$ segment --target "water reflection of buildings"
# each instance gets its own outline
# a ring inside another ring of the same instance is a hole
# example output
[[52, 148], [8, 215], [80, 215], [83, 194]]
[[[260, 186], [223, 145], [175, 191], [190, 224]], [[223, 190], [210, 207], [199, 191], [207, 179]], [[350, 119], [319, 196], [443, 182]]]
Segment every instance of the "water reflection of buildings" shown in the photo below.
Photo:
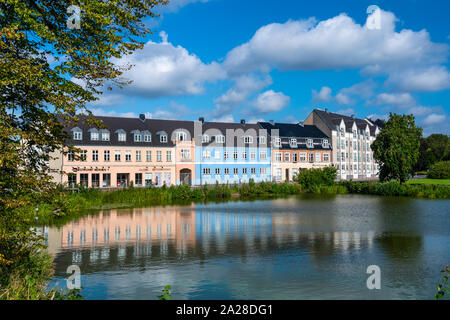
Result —
[[61, 271], [71, 264], [82, 264], [85, 271], [94, 265], [102, 264], [112, 266], [122, 263], [142, 266], [160, 261], [177, 261], [184, 258], [204, 260], [208, 257], [220, 256], [224, 254], [242, 256], [249, 254], [265, 255], [288, 250], [299, 250], [311, 255], [317, 259], [330, 256], [334, 253], [373, 247], [375, 232], [335, 232], [313, 231], [317, 226], [318, 221], [302, 218], [302, 215], [293, 213], [259, 213], [255, 212], [241, 213], [230, 212], [226, 210], [219, 211], [192, 207], [163, 207], [136, 209], [105, 210], [97, 215], [88, 216], [70, 223], [59, 229], [51, 227], [48, 232], [49, 251], [56, 254], [57, 271], [59, 262]]

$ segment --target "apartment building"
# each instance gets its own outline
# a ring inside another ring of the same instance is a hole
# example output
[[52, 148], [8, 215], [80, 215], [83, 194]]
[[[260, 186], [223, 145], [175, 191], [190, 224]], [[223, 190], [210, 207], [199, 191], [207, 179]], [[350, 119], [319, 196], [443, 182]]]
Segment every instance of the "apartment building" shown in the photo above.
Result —
[[81, 153], [67, 152], [68, 149], [51, 154], [54, 159], [50, 162], [50, 172], [56, 182], [69, 187], [79, 185], [98, 188], [137, 186], [168, 186], [183, 183], [190, 183], [195, 173], [194, 158], [195, 154], [194, 133], [194, 123], [190, 121], [182, 121], [147, 119], [141, 114], [139, 118], [95, 117], [102, 121], [104, 128], [91, 127], [83, 118], [75, 126], [69, 125], [64, 128], [69, 135], [67, 144], [80, 149]]
[[314, 125], [331, 138], [332, 150], [332, 163], [337, 168], [338, 178], [343, 179], [362, 179], [378, 177], [379, 171], [379, 167], [373, 157], [373, 153], [371, 149], [371, 145], [380, 131], [380, 128], [368, 119], [359, 119], [352, 116], [347, 116], [329, 112], [327, 108], [326, 110], [314, 109], [304, 122], [307, 125]]
[[272, 180], [277, 182], [286, 181], [292, 181], [301, 169], [320, 168], [331, 165], [331, 146], [329, 137], [314, 125], [305, 125], [301, 122], [296, 124], [280, 123], [276, 123], [272, 122], [259, 122], [258, 124], [261, 128], [266, 129], [270, 137], [271, 142], [272, 166]]
[[257, 124], [247, 124], [244, 119], [239, 123], [204, 122], [204, 118], [199, 118], [201, 129], [196, 146], [196, 175], [195, 184], [199, 185], [221, 183], [247, 183], [251, 178], [254, 182], [271, 181], [271, 155], [270, 144], [266, 131]]

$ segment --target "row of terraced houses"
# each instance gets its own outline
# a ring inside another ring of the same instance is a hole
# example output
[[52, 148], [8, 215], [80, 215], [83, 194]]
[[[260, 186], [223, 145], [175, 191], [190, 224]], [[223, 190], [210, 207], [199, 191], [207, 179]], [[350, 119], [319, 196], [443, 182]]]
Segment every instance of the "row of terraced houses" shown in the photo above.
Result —
[[292, 181], [300, 170], [333, 166], [337, 167], [339, 179], [365, 179], [377, 177], [379, 168], [373, 158], [370, 146], [381, 129], [371, 121], [329, 112], [325, 110], [315, 109], [304, 122], [293, 124], [288, 123], [262, 122], [250, 124], [243, 120], [238, 123], [208, 122], [203, 118], [193, 121], [147, 119], [141, 114], [139, 118], [97, 117], [103, 124], [102, 128], [91, 127], [82, 118], [77, 124], [64, 126], [70, 137], [66, 144], [76, 147], [82, 152], [72, 152], [67, 148], [52, 154], [50, 165], [51, 173], [55, 181], [69, 187], [81, 185], [86, 187], [105, 188], [134, 186], [139, 187], [157, 187], [183, 184], [194, 185], [233, 183], [272, 181], [277, 182]]

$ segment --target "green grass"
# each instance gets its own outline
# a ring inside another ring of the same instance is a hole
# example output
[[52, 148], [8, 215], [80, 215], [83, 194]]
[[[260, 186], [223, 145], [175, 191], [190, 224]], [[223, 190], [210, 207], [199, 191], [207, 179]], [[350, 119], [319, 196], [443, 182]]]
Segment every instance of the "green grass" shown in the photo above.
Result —
[[450, 179], [412, 179], [407, 181], [407, 184], [418, 185], [443, 185], [450, 186]]

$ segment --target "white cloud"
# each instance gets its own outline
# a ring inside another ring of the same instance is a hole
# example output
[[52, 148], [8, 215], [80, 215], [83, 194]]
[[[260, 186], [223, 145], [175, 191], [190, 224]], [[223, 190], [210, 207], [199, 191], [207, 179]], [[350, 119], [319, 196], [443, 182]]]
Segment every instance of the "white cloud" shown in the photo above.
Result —
[[226, 74], [218, 63], [214, 62], [207, 64], [204, 63], [194, 54], [189, 53], [186, 49], [180, 46], [175, 46], [167, 41], [167, 34], [161, 31], [162, 42], [158, 43], [150, 41], [147, 42], [142, 50], [137, 51], [130, 56], [126, 56], [119, 60], [114, 62], [119, 65], [134, 65], [131, 70], [124, 72], [123, 77], [134, 81], [123, 89], [125, 94], [130, 93], [141, 97], [152, 98], [180, 95], [195, 95], [203, 93], [205, 83], [214, 81], [225, 78]]
[[168, 12], [176, 12], [181, 8], [192, 3], [196, 3], [198, 2], [205, 3], [211, 0], [170, 0], [168, 5], [163, 5], [165, 6], [158, 7], [157, 11], [161, 13]]
[[396, 89], [406, 91], [421, 91], [430, 92], [444, 90], [450, 88], [450, 74], [446, 68], [442, 66], [432, 66], [432, 67], [413, 69], [413, 68], [393, 73], [387, 80], [387, 84], [392, 84]]
[[436, 114], [434, 113], [429, 115], [423, 120], [423, 124], [426, 125], [433, 125], [441, 123], [446, 119], [446, 116], [443, 114]]
[[229, 114], [224, 114], [226, 115], [223, 115], [219, 117], [214, 118], [212, 121], [215, 122], [226, 122], [231, 123], [229, 122], [234, 122], [234, 118], [233, 115]]
[[339, 104], [343, 105], [347, 105], [354, 104], [355, 102], [355, 101], [351, 99], [348, 95], [341, 92], [339, 92], [335, 97], [336, 102]]
[[290, 101], [290, 97], [287, 96], [280, 92], [276, 92], [272, 90], [268, 90], [258, 95], [257, 99], [252, 103], [256, 110], [264, 114], [267, 113], [278, 111], [284, 108]]
[[355, 114], [355, 110], [353, 108], [349, 108], [347, 109], [342, 109], [337, 111], [336, 113], [345, 115], [350, 116]]
[[420, 80], [429, 76], [422, 73], [421, 79], [417, 79], [410, 85], [416, 90], [440, 90], [443, 86], [443, 82], [448, 76], [447, 70], [438, 64], [445, 63], [448, 52], [448, 45], [432, 43], [427, 30], [415, 31], [404, 29], [398, 32], [395, 31], [396, 18], [393, 13], [381, 11], [381, 30], [371, 30], [365, 26], [358, 24], [344, 13], [330, 19], [318, 22], [313, 18], [295, 21], [291, 20], [284, 23], [274, 23], [261, 27], [248, 42], [233, 49], [227, 54], [224, 64], [225, 69], [231, 74], [257, 71], [268, 72], [273, 69], [286, 70], [306, 70], [353, 69], [358, 68], [366, 75], [374, 74], [391, 75], [390, 81], [399, 82], [405, 88], [407, 81], [400, 75], [406, 72], [413, 73], [420, 68], [433, 68], [428, 70], [440, 71], [431, 83]]
[[[114, 110], [105, 110], [101, 108], [90, 108], [92, 109], [88, 109], [96, 116], [102, 116], [117, 117], [134, 118], [138, 118], [137, 114], [133, 112], [118, 112]], [[153, 117], [152, 113], [146, 112], [148, 113], [145, 113], [146, 118], [151, 118]]]
[[331, 88], [327, 87], [328, 86], [323, 86], [319, 92], [313, 89], [312, 92], [312, 98], [315, 103], [320, 102], [326, 102], [332, 100], [332, 92]]
[[377, 85], [373, 80], [369, 79], [369, 80], [364, 81], [351, 86], [350, 87], [341, 89], [339, 92], [340, 93], [347, 96], [356, 96], [360, 97], [364, 99], [367, 99], [373, 96], [373, 92]]
[[416, 101], [415, 100], [411, 95], [410, 93], [381, 93], [376, 96], [374, 100], [368, 102], [369, 105], [390, 105], [405, 106], [409, 106], [414, 105]]
[[408, 109], [408, 111], [409, 114], [412, 114], [417, 117], [423, 116], [431, 113], [433, 109], [431, 108], [426, 107], [422, 106], [415, 106]]

